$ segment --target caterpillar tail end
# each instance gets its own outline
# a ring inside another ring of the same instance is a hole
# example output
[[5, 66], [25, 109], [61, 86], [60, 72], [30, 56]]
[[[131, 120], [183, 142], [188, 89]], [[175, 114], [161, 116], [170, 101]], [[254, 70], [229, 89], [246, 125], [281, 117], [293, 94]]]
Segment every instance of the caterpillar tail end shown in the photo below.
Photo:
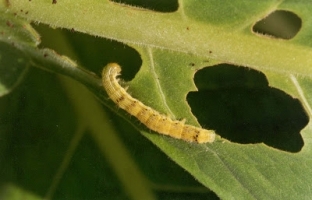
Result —
[[211, 143], [215, 141], [215, 137], [216, 137], [215, 131], [211, 130], [209, 130], [203, 129], [198, 136], [197, 141], [197, 142], [201, 144], [204, 143]]

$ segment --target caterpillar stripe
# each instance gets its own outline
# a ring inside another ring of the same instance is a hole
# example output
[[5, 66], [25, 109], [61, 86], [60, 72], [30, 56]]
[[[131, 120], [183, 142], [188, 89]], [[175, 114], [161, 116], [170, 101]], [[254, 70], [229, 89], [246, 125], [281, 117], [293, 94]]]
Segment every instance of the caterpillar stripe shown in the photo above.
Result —
[[137, 118], [140, 122], [147, 126], [150, 129], [161, 134], [167, 135], [175, 138], [184, 140], [190, 142], [204, 143], [209, 142], [213, 142], [215, 138], [215, 132], [212, 130], [208, 130], [200, 128], [190, 125], [184, 124], [185, 119], [181, 121], [173, 120], [167, 116], [159, 113], [159, 112], [145, 105], [141, 102], [130, 95], [126, 91], [118, 82], [117, 76], [119, 76], [121, 71], [121, 67], [115, 63], [110, 63], [103, 69], [102, 76], [102, 82], [105, 89], [112, 101], [114, 101], [118, 106]]

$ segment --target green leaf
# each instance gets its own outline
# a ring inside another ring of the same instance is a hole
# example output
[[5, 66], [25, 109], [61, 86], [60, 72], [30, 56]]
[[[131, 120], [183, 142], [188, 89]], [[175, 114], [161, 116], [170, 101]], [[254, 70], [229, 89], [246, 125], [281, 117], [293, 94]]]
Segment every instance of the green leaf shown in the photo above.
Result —
[[[310, 37], [312, 18], [310, 14], [311, 7], [308, 1], [296, 2], [284, 1], [280, 2], [264, 1], [253, 3], [245, 1], [230, 1], [222, 5], [217, 1], [201, 1], [195, 0], [179, 1], [179, 8], [176, 12], [164, 13], [136, 8], [108, 1], [82, 0], [78, 3], [68, 0], [60, 1], [55, 4], [47, 1], [33, 1], [9, 0], [8, 10], [26, 19], [60, 28], [65, 28], [126, 43], [139, 52], [142, 60], [142, 66], [133, 79], [128, 83], [129, 93], [151, 107], [176, 119], [185, 118], [189, 124], [215, 129], [219, 136], [213, 144], [198, 144], [181, 141], [157, 134], [153, 134], [135, 119], [116, 107], [107, 97], [100, 84], [100, 79], [77, 67], [72, 61], [49, 50], [40, 50], [17, 39], [20, 43], [15, 48], [21, 54], [27, 55], [33, 64], [71, 77], [88, 87], [104, 104], [123, 117], [171, 158], [204, 185], [223, 199], [305, 199], [312, 195], [309, 187], [312, 183], [311, 179], [307, 178], [311, 173], [311, 144], [310, 140], [311, 128], [309, 121], [311, 114], [311, 73], [312, 54]], [[251, 31], [254, 24], [276, 10], [285, 10], [298, 16], [302, 21], [301, 29], [293, 39], [285, 40], [264, 36]], [[101, 139], [101, 131], [114, 129], [97, 125], [109, 119], [98, 113], [91, 117], [96, 107], [85, 110], [83, 102], [73, 101], [79, 117], [91, 127], [91, 134], [107, 157], [113, 156], [107, 148], [110, 144]], [[95, 43], [80, 41], [73, 39], [75, 33], [69, 33], [56, 37], [55, 41], [63, 44], [64, 53], [75, 58], [89, 68], [96, 63], [87, 58], [88, 48], [98, 47]], [[141, 198], [135, 195], [138, 188], [133, 187], [121, 178], [132, 198]], [[135, 68], [125, 62], [122, 66], [123, 72], [134, 74]], [[148, 197], [153, 198], [150, 186], [142, 189]], [[139, 172], [136, 176], [141, 185], [145, 185], [145, 179]], [[116, 124], [116, 129], [122, 134], [132, 132], [119, 128]], [[111, 164], [118, 174], [120, 163]], [[78, 97], [80, 93], [71, 88], [72, 96]], [[119, 61], [125, 54], [119, 53], [119, 59], [106, 61]], [[101, 65], [92, 70], [99, 74]], [[100, 50], [97, 54], [99, 59], [103, 55]], [[232, 65], [249, 67], [247, 70]], [[192, 79], [195, 75], [196, 86]]]
[[17, 200], [21, 199], [30, 200], [37, 200], [41, 199], [37, 196], [21, 189], [13, 185], [8, 185], [6, 186], [1, 188], [1, 193], [0, 191], [1, 197], [2, 199], [6, 199]]
[[12, 17], [12, 14], [2, 14], [0, 18], [0, 39], [1, 43], [0, 48], [0, 96], [4, 95], [11, 91], [21, 80], [27, 70], [29, 63], [29, 58], [24, 53], [17, 50], [15, 46], [20, 43], [27, 44], [31, 46], [34, 46], [39, 43], [39, 37], [37, 33], [31, 28], [29, 24], [25, 23], [21, 20]]

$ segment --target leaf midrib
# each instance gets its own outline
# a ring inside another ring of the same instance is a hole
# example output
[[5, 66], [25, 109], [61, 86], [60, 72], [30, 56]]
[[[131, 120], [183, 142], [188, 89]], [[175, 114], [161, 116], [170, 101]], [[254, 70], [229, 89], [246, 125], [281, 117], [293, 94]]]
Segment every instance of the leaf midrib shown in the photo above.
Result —
[[151, 11], [135, 9], [132, 7], [123, 6], [105, 1], [101, 2], [94, 0], [82, 0], [78, 3], [69, 0], [65, 0], [55, 5], [45, 2], [36, 2], [26, 3], [22, 0], [12, 0], [10, 8], [11, 12], [17, 12], [21, 9], [27, 10], [29, 14], [22, 16], [30, 20], [45, 23], [57, 27], [72, 29], [73, 28], [78, 31], [133, 44], [137, 44], [202, 56], [238, 65], [259, 69], [267, 69], [282, 73], [301, 74], [308, 77], [312, 72], [312, 68], [308, 67], [312, 62], [312, 50], [288, 41], [281, 40], [259, 36], [251, 33], [247, 34], [219, 26], [192, 21], [183, 20], [178, 12], [172, 13], [159, 13]]

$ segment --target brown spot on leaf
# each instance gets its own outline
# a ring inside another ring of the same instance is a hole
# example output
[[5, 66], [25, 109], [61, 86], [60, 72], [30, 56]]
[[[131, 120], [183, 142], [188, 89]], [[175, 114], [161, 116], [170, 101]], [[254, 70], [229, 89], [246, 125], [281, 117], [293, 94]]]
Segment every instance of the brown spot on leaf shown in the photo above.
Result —
[[5, 5], [8, 7], [10, 7], [11, 4], [9, 0], [5, 0]]
[[11, 23], [13, 22], [8, 21], [7, 20], [6, 25], [12, 28], [15, 26]]

